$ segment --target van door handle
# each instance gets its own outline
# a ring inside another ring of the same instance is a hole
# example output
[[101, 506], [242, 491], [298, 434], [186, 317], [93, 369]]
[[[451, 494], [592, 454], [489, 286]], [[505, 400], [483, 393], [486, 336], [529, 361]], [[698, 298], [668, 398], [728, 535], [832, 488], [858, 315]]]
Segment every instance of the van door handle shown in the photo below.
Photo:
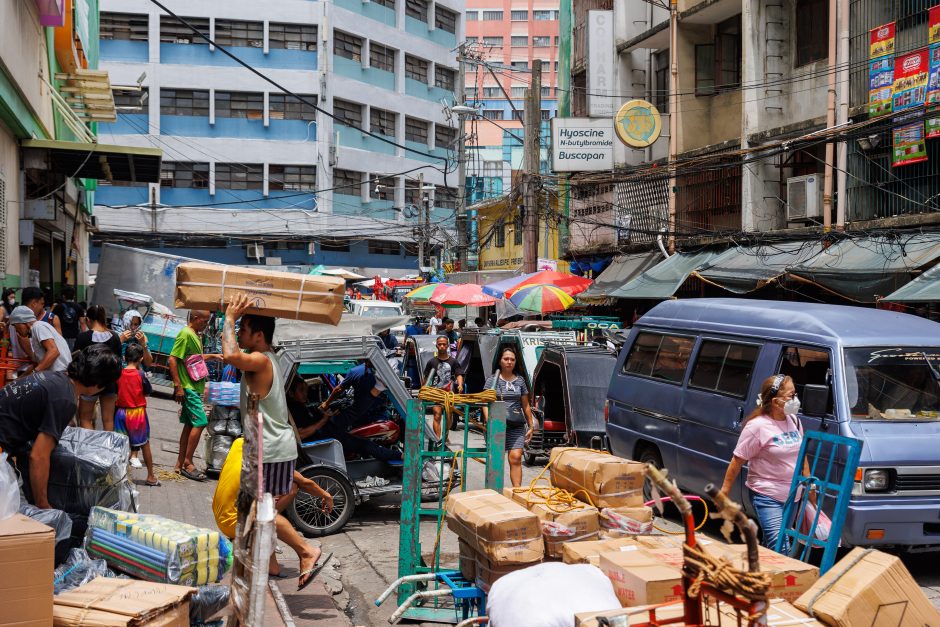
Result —
[[744, 411], [743, 406], [738, 407], [738, 414], [737, 418], [733, 423], [732, 428], [736, 430], [738, 429], [743, 421], [744, 415]]

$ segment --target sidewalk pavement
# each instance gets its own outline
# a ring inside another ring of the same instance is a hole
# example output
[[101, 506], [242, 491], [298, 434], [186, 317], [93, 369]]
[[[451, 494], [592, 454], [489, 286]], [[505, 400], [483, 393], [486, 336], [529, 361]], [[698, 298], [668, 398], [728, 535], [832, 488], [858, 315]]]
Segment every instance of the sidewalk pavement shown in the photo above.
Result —
[[[211, 505], [216, 483], [212, 477], [206, 482], [194, 482], [181, 477], [177, 480], [162, 480], [162, 486], [152, 487], [145, 485], [146, 469], [131, 469], [136, 489], [140, 492], [139, 512], [158, 514], [168, 518], [212, 529], [216, 527]], [[298, 569], [297, 558], [293, 551], [283, 543], [279, 543], [283, 552], [277, 556], [284, 570], [292, 578], [275, 580], [285, 599], [297, 627], [308, 625], [347, 627], [352, 623], [336, 606], [326, 584], [335, 589], [339, 586], [336, 559], [303, 591], [296, 592]], [[181, 426], [178, 420], [178, 405], [167, 395], [160, 394], [161, 388], [156, 388], [156, 393], [148, 399], [148, 414], [151, 425], [151, 444], [156, 470], [172, 471], [176, 460]], [[197, 449], [195, 463], [202, 470], [205, 466], [203, 455], [204, 439]], [[277, 625], [282, 624], [274, 614], [264, 624]], [[310, 544], [317, 544], [316, 540], [310, 539]]]

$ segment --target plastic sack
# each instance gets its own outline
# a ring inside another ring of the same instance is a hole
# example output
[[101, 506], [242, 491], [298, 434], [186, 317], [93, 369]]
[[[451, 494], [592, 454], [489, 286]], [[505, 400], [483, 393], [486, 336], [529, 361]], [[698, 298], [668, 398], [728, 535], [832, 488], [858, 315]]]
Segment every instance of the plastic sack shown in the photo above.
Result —
[[19, 510], [20, 513], [32, 519], [42, 523], [54, 529], [55, 533], [55, 544], [71, 539], [72, 529], [72, 522], [67, 513], [61, 510], [55, 509], [42, 509], [34, 506], [24, 501]]
[[90, 509], [95, 506], [132, 511], [137, 509], [131, 484], [127, 474], [130, 449], [127, 436], [114, 432], [98, 431], [72, 427], [67, 427], [51, 455], [48, 489], [48, 500], [53, 507], [69, 513], [87, 515]]
[[63, 563], [54, 570], [54, 594], [56, 595], [81, 586], [98, 577], [116, 577], [115, 573], [109, 569], [105, 560], [101, 559], [92, 559], [83, 548], [73, 548]]
[[591, 564], [566, 564], [555, 562], [546, 562], [503, 575], [491, 585], [487, 601], [487, 613], [491, 627], [513, 627], [519, 625], [537, 625], [541, 627], [572, 627], [574, 613], [619, 609], [621, 605], [615, 594], [611, 582], [601, 570]]
[[232, 565], [232, 545], [220, 532], [194, 526], [156, 515], [137, 514], [95, 507], [90, 514], [85, 541], [85, 549], [91, 557], [105, 559], [109, 566], [140, 579], [157, 582], [191, 586], [219, 582]]
[[190, 625], [202, 625], [228, 605], [231, 592], [230, 586], [222, 584], [207, 584], [199, 587], [196, 593], [190, 597]]
[[222, 466], [234, 440], [233, 437], [225, 435], [212, 435], [206, 439], [204, 458], [205, 457], [207, 468], [214, 470], [221, 470]]
[[[819, 516], [814, 533], [815, 539], [826, 542], [829, 538], [831, 527], [831, 521], [827, 515], [823, 512], [819, 512]], [[800, 533], [807, 534], [811, 528], [814, 520], [817, 514], [817, 509], [813, 503], [806, 501], [803, 513], [803, 518], [801, 522]]]
[[227, 381], [210, 381], [207, 385], [208, 394], [207, 399], [210, 404], [222, 407], [238, 407], [240, 402], [240, 384], [235, 382]]
[[0, 520], [8, 518], [18, 512], [20, 504], [20, 493], [16, 473], [11, 465], [7, 461], [8, 457], [6, 453], [0, 453]]
[[227, 422], [227, 427], [226, 434], [234, 438], [241, 437], [243, 434], [243, 429], [241, 421], [240, 414], [238, 417], [229, 419]]

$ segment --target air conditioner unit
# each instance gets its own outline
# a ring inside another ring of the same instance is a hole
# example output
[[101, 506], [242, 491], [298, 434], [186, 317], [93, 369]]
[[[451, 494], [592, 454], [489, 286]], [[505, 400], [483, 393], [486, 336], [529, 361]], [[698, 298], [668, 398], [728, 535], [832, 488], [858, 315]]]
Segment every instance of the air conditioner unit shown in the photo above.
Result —
[[256, 259], [258, 261], [265, 256], [264, 248], [262, 244], [248, 244], [246, 248], [246, 253], [247, 257]]
[[809, 221], [821, 219], [823, 208], [823, 187], [820, 175], [814, 174], [796, 177], [787, 178], [787, 221]]

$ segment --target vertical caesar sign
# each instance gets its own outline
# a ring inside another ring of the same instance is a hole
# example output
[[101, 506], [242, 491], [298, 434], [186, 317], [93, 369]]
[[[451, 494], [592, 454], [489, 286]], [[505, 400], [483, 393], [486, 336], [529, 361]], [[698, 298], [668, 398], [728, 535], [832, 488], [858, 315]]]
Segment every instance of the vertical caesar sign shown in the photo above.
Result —
[[615, 112], [614, 102], [616, 93], [614, 80], [615, 62], [615, 53], [613, 31], [613, 11], [588, 11], [588, 62], [587, 67], [588, 81], [587, 100], [589, 117], [611, 117]]

